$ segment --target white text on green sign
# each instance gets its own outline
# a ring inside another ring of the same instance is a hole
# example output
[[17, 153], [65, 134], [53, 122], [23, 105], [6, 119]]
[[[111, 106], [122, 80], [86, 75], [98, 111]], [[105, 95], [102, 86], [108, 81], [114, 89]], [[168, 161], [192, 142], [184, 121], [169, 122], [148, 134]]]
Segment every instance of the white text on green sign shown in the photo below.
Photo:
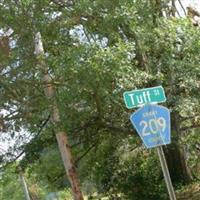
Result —
[[158, 87], [147, 88], [139, 90], [128, 91], [123, 94], [126, 107], [130, 109], [135, 107], [139, 107], [146, 104], [152, 103], [156, 103], [165, 102], [166, 100], [166, 99], [163, 87], [161, 86], [156, 86]]

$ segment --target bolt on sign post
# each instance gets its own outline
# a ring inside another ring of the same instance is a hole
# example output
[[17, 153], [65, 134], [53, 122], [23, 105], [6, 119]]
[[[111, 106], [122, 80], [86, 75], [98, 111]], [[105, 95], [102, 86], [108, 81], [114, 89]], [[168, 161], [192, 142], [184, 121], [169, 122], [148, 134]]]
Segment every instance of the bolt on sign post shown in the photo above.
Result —
[[169, 194], [170, 200], [176, 200], [175, 192], [174, 191], [170, 176], [165, 157], [163, 150], [162, 145], [166, 145], [171, 143], [170, 113], [168, 108], [164, 107], [165, 106], [153, 105], [160, 102], [165, 102], [166, 100], [164, 90], [162, 86], [157, 86], [159, 87], [148, 88], [140, 90], [134, 90], [129, 92], [125, 92], [123, 96], [126, 104], [127, 108], [141, 107], [135, 112], [130, 116], [130, 119], [132, 124], [141, 138], [146, 148], [152, 148], [156, 147], [163, 173], [167, 188]]

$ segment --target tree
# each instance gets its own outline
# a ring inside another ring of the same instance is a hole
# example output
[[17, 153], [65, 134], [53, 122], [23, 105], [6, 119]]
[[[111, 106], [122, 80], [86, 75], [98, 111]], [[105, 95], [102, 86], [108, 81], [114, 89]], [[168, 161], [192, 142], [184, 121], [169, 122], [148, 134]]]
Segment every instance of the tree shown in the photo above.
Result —
[[[116, 182], [110, 184], [110, 179], [114, 174], [121, 158], [117, 151], [121, 147], [126, 147], [126, 143], [135, 140], [131, 144], [141, 151], [140, 143], [128, 120], [131, 111], [126, 110], [122, 98], [123, 92], [131, 89], [149, 87], [162, 84], [165, 89], [167, 96], [166, 106], [170, 108], [172, 117], [172, 138], [173, 144], [167, 146], [165, 150], [173, 181], [178, 183], [182, 182], [186, 183], [191, 180], [191, 175], [188, 169], [186, 154], [190, 145], [197, 145], [196, 139], [189, 144], [183, 143], [186, 131], [190, 135], [198, 133], [199, 121], [199, 76], [200, 72], [198, 64], [199, 60], [199, 29], [194, 27], [188, 19], [177, 18], [165, 14], [169, 8], [167, 2], [161, 1], [117, 1], [87, 0], [74, 2], [66, 4], [59, 1], [10, 1], [5, 1], [1, 11], [1, 27], [5, 28], [10, 27], [13, 31], [9, 41], [15, 43], [11, 48], [10, 57], [4, 61], [1, 73], [1, 108], [7, 111], [8, 115], [3, 117], [4, 121], [8, 128], [14, 132], [20, 127], [26, 128], [32, 136], [30, 143], [21, 147], [26, 154], [24, 158], [24, 168], [28, 162], [38, 160], [42, 151], [55, 142], [53, 138], [55, 127], [49, 123], [51, 113], [49, 109], [49, 100], [45, 98], [43, 91], [45, 83], [41, 81], [44, 73], [38, 66], [38, 59], [34, 54], [34, 40], [36, 31], [40, 30], [45, 51], [44, 60], [48, 68], [48, 73], [51, 78], [51, 82], [56, 92], [54, 98], [60, 111], [60, 124], [68, 134], [69, 142], [73, 148], [75, 159], [82, 181], [89, 179], [93, 176], [99, 192], [108, 192], [112, 188], [116, 191], [121, 187], [121, 191], [126, 197], [129, 192]], [[139, 168], [146, 162], [142, 160], [138, 165], [137, 172], [132, 180], [138, 179], [145, 180]], [[93, 168], [92, 175], [83, 175], [82, 171], [90, 170], [91, 166], [97, 166]], [[98, 175], [106, 171], [109, 177], [104, 179]], [[155, 184], [162, 181], [154, 177]], [[94, 154], [100, 151], [98, 159]], [[100, 163], [102, 171], [95, 162]], [[107, 184], [103, 191], [102, 188], [103, 184]], [[137, 184], [136, 188], [142, 189]], [[153, 193], [152, 198], [156, 199]]]

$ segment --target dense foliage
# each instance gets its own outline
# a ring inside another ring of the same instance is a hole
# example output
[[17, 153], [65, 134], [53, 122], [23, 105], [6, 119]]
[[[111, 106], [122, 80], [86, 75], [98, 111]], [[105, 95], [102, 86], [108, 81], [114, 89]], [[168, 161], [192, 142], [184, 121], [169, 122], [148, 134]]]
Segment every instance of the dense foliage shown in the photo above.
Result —
[[20, 162], [29, 183], [39, 191], [29, 190], [36, 199], [44, 199], [44, 194], [51, 191], [60, 191], [70, 187], [58, 152], [54, 135], [54, 125], [50, 123], [49, 101], [44, 94], [43, 69], [38, 64], [34, 51], [34, 40], [36, 32], [41, 32], [43, 42], [45, 50], [45, 58], [56, 94], [54, 98], [58, 105], [61, 115], [61, 125], [67, 131], [82, 188], [86, 195], [91, 195], [107, 196], [111, 199], [168, 199], [162, 173], [156, 153], [154, 149], [146, 151], [129, 121], [129, 117], [133, 110], [126, 110], [123, 100], [123, 91], [162, 85], [166, 91], [167, 101], [165, 105], [171, 110], [172, 136], [172, 144], [164, 147], [170, 171], [175, 188], [199, 179], [200, 139], [199, 129], [200, 125], [200, 57], [199, 53], [200, 45], [200, 29], [192, 24], [189, 18], [174, 17], [170, 1], [138, 0], [79, 0], [75, 1], [25, 0], [18, 1], [10, 0], [2, 0], [0, 10], [0, 27], [5, 37], [9, 38], [10, 46], [9, 53], [0, 52], [1, 61], [0, 66], [0, 100], [2, 136], [15, 141], [15, 146], [2, 156], [1, 183], [4, 193], [12, 188], [14, 192], [2, 197], [6, 199], [22, 199], [21, 189], [16, 193], [18, 185], [16, 175], [7, 171], [14, 168], [7, 164], [23, 153], [24, 156]]

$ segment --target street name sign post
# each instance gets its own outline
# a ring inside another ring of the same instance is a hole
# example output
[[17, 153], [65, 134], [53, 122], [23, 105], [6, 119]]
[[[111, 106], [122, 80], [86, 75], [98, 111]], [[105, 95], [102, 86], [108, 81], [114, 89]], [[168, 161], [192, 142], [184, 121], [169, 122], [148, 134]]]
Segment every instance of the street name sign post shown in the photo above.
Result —
[[161, 86], [156, 86], [158, 87], [147, 88], [138, 90], [126, 91], [123, 95], [126, 106], [126, 107], [130, 109], [136, 107], [140, 107], [146, 104], [155, 103], [165, 102], [166, 100], [166, 99], [163, 87]]
[[162, 86], [157, 86], [159, 87], [148, 88], [140, 90], [135, 90], [126, 92], [125, 91], [123, 95], [126, 107], [130, 109], [136, 107], [142, 107], [131, 115], [130, 118], [132, 124], [141, 138], [146, 148], [151, 148], [156, 147], [163, 173], [167, 188], [169, 194], [170, 200], [176, 200], [175, 192], [174, 191], [166, 161], [162, 145], [170, 144], [171, 140], [170, 116], [170, 113], [168, 109], [162, 106], [154, 105], [155, 104], [166, 101], [164, 90]]

